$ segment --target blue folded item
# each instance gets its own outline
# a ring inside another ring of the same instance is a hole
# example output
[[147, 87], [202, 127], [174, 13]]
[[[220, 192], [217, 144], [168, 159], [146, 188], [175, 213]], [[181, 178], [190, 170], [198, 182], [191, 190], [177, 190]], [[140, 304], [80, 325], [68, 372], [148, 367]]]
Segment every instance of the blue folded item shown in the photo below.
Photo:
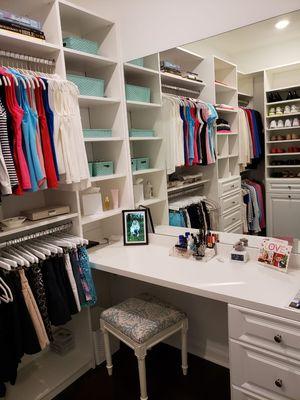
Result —
[[183, 214], [181, 211], [174, 211], [170, 210], [169, 213], [169, 224], [170, 226], [181, 227], [186, 227], [186, 226]]

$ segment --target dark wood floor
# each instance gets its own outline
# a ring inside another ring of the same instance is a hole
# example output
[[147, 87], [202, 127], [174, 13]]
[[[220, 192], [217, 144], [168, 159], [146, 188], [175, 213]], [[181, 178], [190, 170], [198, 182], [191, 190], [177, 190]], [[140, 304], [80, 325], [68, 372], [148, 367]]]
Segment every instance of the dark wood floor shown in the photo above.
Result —
[[[189, 354], [189, 369], [188, 376], [184, 377], [181, 368], [180, 351], [164, 344], [160, 344], [151, 350], [147, 356], [147, 372], [148, 394], [149, 400], [230, 400], [230, 385], [229, 370]], [[113, 357], [114, 368], [112, 377], [109, 377], [104, 364], [89, 372], [82, 377], [58, 396], [54, 400], [139, 400], [139, 386], [136, 359], [132, 350], [123, 345]]]

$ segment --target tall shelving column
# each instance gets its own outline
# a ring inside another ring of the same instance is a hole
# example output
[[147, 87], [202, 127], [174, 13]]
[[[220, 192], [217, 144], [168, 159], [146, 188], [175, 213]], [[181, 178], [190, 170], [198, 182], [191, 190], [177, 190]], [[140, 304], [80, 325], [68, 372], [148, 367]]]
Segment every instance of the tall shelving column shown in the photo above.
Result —
[[[300, 212], [300, 128], [299, 124], [294, 125], [294, 118], [300, 119], [300, 98], [287, 99], [288, 93], [296, 91], [299, 97], [300, 93], [300, 63], [292, 64], [265, 70], [264, 76], [265, 96], [265, 125], [266, 129], [265, 142], [266, 209], [267, 207], [267, 236], [290, 236], [298, 239], [300, 235], [299, 223], [297, 217]], [[290, 106], [295, 105], [298, 109], [281, 114], [277, 110], [277, 115], [273, 116], [271, 111], [279, 106], [283, 112], [286, 106]], [[268, 95], [278, 93], [282, 99], [274, 102], [268, 101]], [[271, 121], [276, 121], [277, 126], [271, 127]], [[291, 120], [291, 126], [286, 126], [286, 120]], [[283, 121], [283, 126], [278, 126], [278, 120]]]
[[167, 210], [166, 182], [165, 171], [165, 160], [164, 145], [157, 122], [160, 114], [161, 104], [161, 89], [159, 71], [159, 58], [157, 53], [143, 58], [143, 66], [136, 65], [130, 62], [124, 63], [124, 73], [125, 85], [129, 84], [146, 87], [150, 88], [151, 94], [150, 102], [145, 102], [126, 100], [127, 110], [128, 134], [131, 129], [154, 130], [156, 136], [152, 137], [129, 137], [131, 158], [148, 157], [150, 162], [149, 168], [142, 170], [132, 171], [133, 185], [137, 179], [143, 179], [144, 188], [148, 181], [153, 185], [153, 198], [135, 202], [135, 207], [142, 205], [150, 208], [152, 217], [155, 225], [166, 224], [168, 219]]
[[[86, 96], [80, 95], [79, 100], [83, 129], [112, 129], [112, 138], [84, 138], [89, 162], [96, 161], [114, 161], [114, 174], [92, 177], [92, 185], [100, 188], [102, 200], [108, 195], [110, 199], [110, 209], [99, 212], [85, 216], [81, 207], [81, 223], [84, 236], [89, 239], [98, 240], [112, 233], [120, 233], [121, 219], [120, 220], [121, 210], [125, 208], [131, 208], [133, 203], [132, 186], [129, 176], [130, 167], [129, 150], [125, 117], [122, 73], [118, 37], [118, 29], [116, 24], [101, 17], [83, 8], [64, 0], [59, 0], [59, 5], [61, 28], [61, 47], [63, 37], [76, 36], [95, 41], [99, 44], [99, 54], [95, 55], [67, 48], [62, 48], [64, 56], [65, 74], [74, 74], [103, 79], [105, 83], [104, 97]], [[118, 209], [112, 209], [111, 189], [119, 189], [119, 205]], [[77, 192], [78, 200], [81, 206], [81, 196], [84, 192]]]

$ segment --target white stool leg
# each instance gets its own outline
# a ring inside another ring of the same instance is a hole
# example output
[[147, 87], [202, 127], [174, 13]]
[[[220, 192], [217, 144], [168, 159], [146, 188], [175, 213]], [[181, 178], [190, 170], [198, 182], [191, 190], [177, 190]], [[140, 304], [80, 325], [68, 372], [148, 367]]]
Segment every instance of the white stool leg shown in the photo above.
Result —
[[138, 362], [139, 377], [140, 385], [140, 389], [141, 395], [140, 400], [148, 400], [147, 392], [146, 373], [145, 356], [146, 358], [146, 348], [135, 349], [135, 355], [137, 356]]
[[108, 373], [109, 376], [113, 375], [112, 374], [112, 370], [113, 368], [111, 354], [110, 343], [109, 334], [104, 325], [102, 323], [102, 329], [104, 340], [104, 346], [106, 362], [106, 366]]
[[187, 338], [188, 322], [186, 319], [183, 323], [182, 329], [181, 331], [182, 345], [181, 349], [182, 361], [182, 365], [183, 375], [187, 375], [188, 370], [187, 353]]

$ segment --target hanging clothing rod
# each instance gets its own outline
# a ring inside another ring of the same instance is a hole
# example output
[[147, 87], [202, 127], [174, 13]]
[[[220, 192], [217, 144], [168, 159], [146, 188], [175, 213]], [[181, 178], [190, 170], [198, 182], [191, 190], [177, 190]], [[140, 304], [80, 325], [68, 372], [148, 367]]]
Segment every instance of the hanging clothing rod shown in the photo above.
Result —
[[165, 88], [173, 90], [181, 91], [185, 91], [185, 92], [198, 94], [201, 92], [185, 88], [173, 86], [172, 85], [162, 84], [162, 88]]
[[199, 187], [204, 185], [204, 183], [200, 183], [199, 181], [199, 185], [195, 187], [191, 188], [184, 188], [184, 186], [181, 187], [175, 192], [168, 193], [168, 198], [181, 197], [188, 193], [194, 192], [200, 189], [199, 188]]
[[55, 60], [53, 59], [46, 59], [38, 57], [35, 57], [23, 54], [11, 52], [11, 51], [0, 50], [0, 57], [3, 57], [18, 60], [18, 61], [29, 62], [37, 64], [43, 64], [49, 66], [54, 66], [55, 64]]
[[193, 101], [191, 102], [205, 103], [205, 102], [198, 98], [193, 98], [181, 95], [179, 95], [163, 92], [163, 96], [169, 96], [177, 98], [182, 100], [183, 99]]
[[68, 223], [57, 226], [41, 231], [36, 232], [28, 235], [23, 236], [18, 238], [12, 239], [6, 242], [0, 243], [0, 248], [2, 248], [21, 243], [25, 241], [33, 239], [50, 234], [68, 230], [72, 227], [72, 222], [68, 222]]

